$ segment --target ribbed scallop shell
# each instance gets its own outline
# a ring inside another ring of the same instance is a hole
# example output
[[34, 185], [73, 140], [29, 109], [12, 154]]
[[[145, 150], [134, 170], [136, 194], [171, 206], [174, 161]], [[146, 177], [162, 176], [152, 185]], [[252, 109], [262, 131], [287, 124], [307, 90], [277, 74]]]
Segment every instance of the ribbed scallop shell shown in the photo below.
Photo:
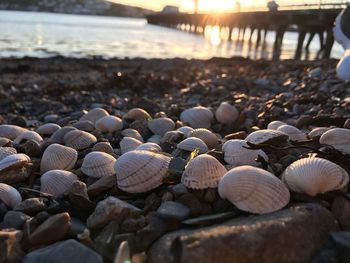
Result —
[[54, 123], [47, 123], [40, 126], [36, 129], [36, 132], [42, 136], [50, 136], [59, 129], [62, 127]]
[[15, 148], [9, 147], [0, 147], [0, 161], [8, 156], [15, 154], [17, 154], [17, 150]]
[[281, 121], [273, 121], [271, 122], [267, 125], [267, 129], [276, 130], [281, 126], [285, 125], [287, 124]]
[[93, 146], [92, 151], [102, 152], [110, 154], [114, 154], [113, 148], [112, 147], [110, 143], [108, 142], [99, 142], [97, 143]]
[[204, 153], [208, 151], [209, 151], [209, 149], [205, 143], [200, 139], [195, 137], [191, 137], [184, 140], [177, 145], [177, 148], [183, 150], [192, 152], [193, 151], [196, 149], [199, 149], [199, 153]]
[[195, 137], [200, 139], [205, 142], [209, 149], [212, 149], [218, 146], [219, 142], [219, 140], [217, 136], [214, 133], [207, 129], [203, 128], [198, 128], [200, 129], [194, 129], [193, 131], [189, 133], [189, 137]]
[[184, 126], [177, 129], [177, 131], [179, 131], [185, 134], [186, 137], [188, 137], [190, 132], [192, 132], [194, 129], [192, 127], [186, 126]]
[[320, 138], [320, 143], [326, 145], [330, 145], [334, 147], [337, 150], [345, 154], [350, 154], [350, 129], [338, 128], [333, 128], [335, 129], [331, 129], [323, 134]]
[[170, 158], [164, 155], [147, 151], [131, 151], [121, 156], [116, 162], [114, 167], [116, 172], [117, 180], [118, 187], [124, 191], [131, 193], [144, 193], [156, 188], [161, 185], [163, 179], [167, 173], [169, 164], [170, 162]]
[[137, 130], [128, 128], [129, 129], [125, 129], [120, 133], [125, 137], [131, 137], [136, 139], [142, 142], [144, 142], [144, 141], [141, 135]]
[[109, 113], [105, 110], [101, 108], [93, 108], [95, 109], [91, 109], [87, 114], [83, 115], [80, 119], [82, 121], [91, 121], [94, 125], [96, 121], [106, 116], [109, 116]]
[[120, 145], [121, 153], [124, 154], [128, 152], [134, 150], [143, 143], [134, 138], [129, 137], [125, 137], [120, 141]]
[[64, 136], [69, 132], [74, 130], [78, 130], [74, 127], [70, 126], [66, 126], [60, 129], [59, 129], [51, 135], [50, 139], [53, 143], [62, 144], [64, 143]]
[[295, 127], [290, 125], [283, 125], [279, 127], [278, 127], [277, 131], [280, 131], [285, 133], [288, 134], [290, 140], [295, 141], [302, 141], [307, 140], [307, 138], [306, 134], [302, 132], [302, 131]]
[[329, 130], [331, 129], [328, 127], [318, 127], [313, 129], [308, 133], [308, 137], [312, 139], [320, 138], [323, 134]]
[[125, 114], [123, 116], [124, 119], [137, 120], [147, 120], [151, 119], [151, 116], [144, 110], [140, 108], [134, 108], [130, 110]]
[[83, 121], [79, 121], [73, 124], [72, 126], [77, 129], [80, 130], [88, 132], [91, 132], [95, 130], [95, 125], [91, 121], [85, 120]]
[[304, 158], [296, 161], [286, 168], [282, 175], [283, 182], [287, 185], [289, 189], [296, 192], [305, 193], [311, 196], [314, 196], [318, 194], [343, 188], [347, 184], [349, 180], [349, 175], [343, 168], [336, 164], [328, 160], [320, 158], [315, 157], [313, 158]]
[[268, 161], [268, 157], [263, 150], [250, 150], [243, 147], [248, 147], [248, 146], [245, 140], [234, 139], [226, 142], [224, 144], [222, 148], [224, 153], [224, 159], [227, 163], [235, 166], [248, 165], [254, 166], [258, 166], [260, 164], [255, 160], [257, 159], [259, 155], [267, 161]]
[[8, 206], [8, 207], [13, 208], [19, 203], [22, 201], [22, 198], [19, 192], [13, 187], [9, 185], [2, 183], [0, 183], [0, 200]]
[[221, 198], [228, 200], [241, 210], [253, 213], [264, 214], [276, 211], [281, 209], [288, 204], [290, 197], [289, 191], [282, 181], [269, 172], [262, 169], [250, 166], [239, 166], [228, 171], [221, 179], [218, 186], [218, 191]]
[[227, 172], [226, 168], [215, 158], [207, 154], [203, 154], [198, 156], [193, 159], [188, 163], [182, 176], [181, 181], [186, 187], [193, 189], [198, 189], [215, 188], [218, 184], [223, 175]]
[[27, 141], [31, 140], [39, 143], [43, 141], [43, 139], [37, 132], [31, 131], [27, 131], [22, 133], [13, 141], [15, 145], [18, 145]]
[[153, 143], [160, 144], [162, 140], [162, 136], [158, 135], [153, 135], [149, 138], [148, 138], [147, 142], [151, 142]]
[[28, 177], [30, 173], [31, 160], [30, 157], [24, 154], [14, 154], [9, 156], [8, 156], [0, 161], [0, 182], [10, 184], [25, 181]]
[[100, 178], [106, 176], [111, 176], [115, 174], [114, 167], [114, 166], [116, 159], [112, 156], [106, 153], [100, 152], [90, 152], [90, 153], [86, 155], [83, 161], [81, 168], [82, 172], [88, 176], [94, 178]]
[[139, 150], [155, 152], [161, 152], [162, 150], [162, 149], [159, 145], [155, 143], [148, 142], [143, 144], [142, 144], [135, 149], [135, 150]]
[[4, 137], [9, 139], [12, 140], [13, 140], [23, 133], [29, 130], [26, 129], [19, 126], [13, 125], [2, 124], [4, 125], [0, 125], [0, 137]]
[[74, 149], [79, 150], [85, 149], [97, 142], [97, 140], [95, 136], [87, 132], [79, 130], [75, 130], [68, 132], [64, 137], [64, 141], [65, 145]]
[[239, 113], [235, 106], [231, 105], [230, 104], [226, 102], [222, 102], [215, 112], [215, 116], [218, 122], [222, 123], [223, 124], [233, 124], [237, 119], [239, 115]]
[[96, 129], [100, 130], [102, 132], [106, 132], [111, 133], [122, 129], [123, 128], [123, 124], [121, 119], [115, 116], [111, 116], [111, 115], [102, 118], [96, 121], [95, 125]]
[[51, 144], [51, 145], [47, 147], [43, 154], [41, 161], [40, 171], [42, 174], [50, 170], [71, 170], [74, 166], [78, 158], [78, 154], [76, 150], [70, 147], [65, 146], [58, 144]]
[[158, 119], [153, 119], [148, 121], [148, 128], [155, 134], [162, 136], [167, 132], [172, 130], [175, 128], [175, 124], [173, 120], [169, 118], [156, 118]]
[[174, 131], [169, 131], [164, 134], [162, 138], [162, 142], [168, 142], [172, 143], [177, 142], [184, 139], [185, 138], [185, 134], [180, 131], [176, 131], [178, 130]]
[[60, 170], [50, 170], [42, 175], [40, 179], [41, 183], [41, 186], [40, 191], [46, 193], [56, 196], [63, 194], [69, 190], [72, 185], [74, 181], [78, 180], [78, 177], [73, 173], [68, 171]]
[[185, 123], [188, 123], [191, 127], [196, 128], [208, 128], [211, 126], [211, 122], [214, 116], [210, 109], [201, 106], [197, 106], [186, 110], [181, 113], [180, 116], [181, 121]]
[[260, 130], [253, 132], [247, 136], [245, 140], [253, 144], [267, 144], [274, 145], [278, 146], [283, 144], [288, 141], [289, 136], [286, 134], [280, 131], [267, 129], [262, 129], [264, 130]]

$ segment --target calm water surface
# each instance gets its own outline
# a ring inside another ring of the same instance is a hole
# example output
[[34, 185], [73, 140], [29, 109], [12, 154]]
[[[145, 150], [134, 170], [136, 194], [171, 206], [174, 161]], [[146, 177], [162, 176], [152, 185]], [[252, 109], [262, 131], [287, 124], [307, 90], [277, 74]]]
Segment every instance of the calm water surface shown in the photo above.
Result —
[[[269, 32], [265, 48], [254, 49], [254, 42], [251, 49], [248, 44], [249, 30], [246, 34], [246, 40], [242, 42], [236, 42], [237, 32], [233, 33], [233, 41], [224, 40], [225, 32], [219, 32], [218, 28], [206, 28], [205, 37], [172, 29], [148, 25], [145, 19], [138, 19], [92, 16], [58, 14], [30, 12], [0, 11], [0, 57], [21, 57], [25, 56], [44, 57], [59, 55], [73, 57], [101, 56], [107, 58], [116, 57], [123, 58], [127, 57], [132, 58], [136, 57], [153, 58], [171, 58], [176, 57], [205, 59], [213, 57], [222, 57], [243, 56], [255, 59], [262, 58], [270, 58], [274, 39], [274, 32]], [[286, 33], [284, 40], [281, 58], [286, 59], [293, 57], [297, 41], [297, 33]], [[318, 39], [316, 36], [310, 47], [310, 58], [313, 58], [319, 47]], [[336, 44], [333, 49], [332, 57], [340, 57], [343, 51], [341, 47]]]

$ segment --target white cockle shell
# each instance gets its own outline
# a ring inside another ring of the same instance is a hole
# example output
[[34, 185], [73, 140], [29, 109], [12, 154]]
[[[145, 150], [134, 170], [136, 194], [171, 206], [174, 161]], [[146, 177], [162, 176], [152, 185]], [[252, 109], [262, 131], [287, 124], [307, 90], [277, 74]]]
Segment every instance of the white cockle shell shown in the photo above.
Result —
[[227, 172], [226, 168], [215, 158], [213, 156], [206, 154], [201, 154], [190, 161], [187, 165], [184, 171], [182, 176], [181, 181], [186, 187], [193, 189], [198, 189], [215, 188], [218, 184], [223, 175]]
[[73, 173], [68, 171], [60, 170], [50, 170], [42, 175], [40, 179], [41, 183], [41, 186], [40, 191], [46, 193], [56, 196], [63, 194], [69, 190], [72, 185], [74, 181], [78, 180], [78, 177]]
[[218, 186], [218, 191], [221, 198], [227, 199], [237, 207], [242, 210], [252, 213], [260, 214], [264, 214], [280, 210], [288, 204], [290, 199], [290, 194], [288, 189], [283, 182], [271, 173], [262, 169], [251, 166], [239, 166], [228, 171], [221, 179]]
[[227, 102], [222, 102], [215, 112], [215, 116], [218, 122], [224, 124], [228, 124], [226, 125], [232, 124], [238, 119], [239, 115], [239, 113], [235, 106], [232, 105]]
[[201, 106], [197, 106], [189, 109], [184, 110], [180, 115], [181, 122], [188, 123], [191, 127], [196, 128], [208, 128], [211, 126], [211, 122], [214, 116], [210, 109]]
[[151, 142], [153, 143], [160, 144], [162, 140], [162, 136], [158, 135], [153, 135], [149, 138], [148, 138], [147, 142]]
[[115, 174], [114, 167], [116, 160], [114, 157], [109, 154], [101, 152], [90, 152], [90, 153], [86, 155], [84, 159], [81, 167], [81, 171], [88, 176], [94, 178], [100, 178], [106, 176], [111, 176]]
[[293, 141], [303, 141], [307, 140], [307, 135], [303, 132], [297, 128], [291, 125], [283, 125], [279, 127], [278, 127], [277, 131], [280, 131], [285, 133], [288, 134], [290, 140]]
[[96, 143], [92, 148], [92, 151], [94, 152], [96, 152], [94, 151], [107, 153], [113, 155], [114, 153], [114, 151], [110, 143], [108, 142], [100, 142]]
[[276, 120], [278, 121], [274, 121], [270, 122], [267, 126], [267, 129], [276, 130], [281, 126], [286, 125], [286, 123]]
[[35, 142], [39, 143], [43, 141], [43, 139], [37, 132], [31, 131], [27, 131], [22, 133], [12, 142], [16, 145], [22, 144], [23, 143], [29, 140], [35, 141]]
[[19, 126], [13, 125], [2, 124], [1, 126], [0, 124], [0, 137], [4, 137], [13, 140], [23, 133], [27, 131], [29, 131], [28, 130], [24, 128]]
[[78, 130], [74, 127], [70, 126], [66, 126], [59, 129], [51, 135], [50, 139], [53, 143], [62, 144], [64, 143], [64, 136], [71, 131], [76, 130]]
[[185, 134], [186, 137], [188, 137], [190, 132], [194, 130], [192, 127], [186, 126], [184, 126], [177, 129], [177, 131], [179, 131]]
[[78, 158], [78, 154], [76, 150], [70, 147], [65, 146], [58, 144], [50, 144], [52, 145], [48, 146], [44, 152], [41, 160], [40, 169], [41, 174], [42, 174], [50, 170], [70, 170], [74, 167], [76, 163]]
[[204, 153], [208, 151], [209, 151], [209, 149], [205, 143], [201, 139], [194, 137], [189, 137], [191, 138], [187, 138], [178, 144], [177, 143], [177, 148], [183, 150], [191, 152], [197, 149], [199, 150], [199, 153]]
[[97, 142], [97, 140], [95, 136], [90, 133], [84, 131], [78, 130], [74, 130], [69, 132], [64, 136], [64, 143], [65, 145], [74, 149], [79, 150], [85, 149]]
[[125, 119], [136, 120], [150, 120], [151, 118], [150, 114], [146, 111], [140, 108], [133, 108], [123, 115], [124, 120]]
[[155, 152], [161, 152], [162, 150], [162, 149], [159, 145], [155, 143], [148, 142], [143, 144], [142, 144], [135, 149], [135, 150], [139, 150]]
[[153, 133], [158, 135], [163, 136], [166, 132], [171, 131], [175, 128], [175, 124], [173, 120], [169, 118], [156, 118], [158, 119], [153, 119], [148, 121], [148, 127]]
[[123, 124], [121, 119], [115, 116], [109, 115], [111, 116], [106, 116], [96, 121], [95, 125], [96, 129], [102, 132], [106, 132], [110, 133], [121, 130], [123, 128]]
[[15, 154], [17, 154], [17, 150], [15, 148], [11, 147], [0, 147], [0, 161], [8, 156]]
[[124, 137], [131, 137], [136, 139], [142, 142], [144, 142], [144, 140], [140, 133], [137, 130], [129, 128], [128, 129], [124, 129], [121, 133]]
[[200, 139], [204, 142], [205, 142], [209, 149], [213, 149], [218, 146], [219, 142], [219, 139], [214, 133], [207, 129], [203, 128], [197, 128], [199, 129], [195, 129], [191, 132], [190, 132], [188, 137], [195, 137]]
[[332, 128], [326, 127], [317, 127], [313, 129], [308, 133], [308, 137], [312, 139], [320, 138], [324, 133], [331, 129]]
[[57, 124], [53, 123], [47, 123], [40, 126], [36, 129], [36, 132], [42, 136], [50, 136], [59, 129], [62, 127]]
[[134, 138], [130, 137], [125, 137], [120, 141], [120, 145], [121, 153], [123, 154], [127, 153], [127, 152], [135, 150], [138, 146], [142, 145], [142, 142]]
[[0, 183], [0, 200], [9, 207], [12, 208], [13, 208], [19, 203], [22, 201], [22, 198], [19, 192], [13, 187], [9, 185], [2, 183]]
[[77, 123], [72, 124], [73, 127], [79, 130], [85, 131], [87, 132], [91, 132], [95, 130], [95, 124], [90, 121], [87, 120], [81, 121], [82, 120], [75, 122]]
[[224, 159], [226, 163], [236, 166], [247, 165], [255, 166], [259, 166], [260, 163], [256, 161], [258, 157], [259, 156], [260, 156], [266, 161], [268, 161], [268, 157], [264, 151], [259, 149], [257, 150], [252, 150], [245, 148], [245, 146], [249, 148], [245, 140], [233, 139], [234, 140], [229, 140], [225, 142], [222, 148], [222, 149], [224, 153]]
[[147, 151], [132, 151], [125, 154], [118, 158], [114, 166], [117, 178], [117, 183], [119, 188], [124, 191], [131, 193], [144, 193], [156, 188], [162, 184], [164, 178], [167, 173], [169, 164], [171, 158], [164, 155]]
[[251, 133], [247, 136], [245, 140], [250, 143], [258, 145], [262, 144], [266, 144], [278, 146], [285, 144], [288, 141], [289, 137], [286, 133], [280, 131], [267, 129], [261, 129], [263, 130], [258, 130]]
[[289, 189], [296, 192], [305, 193], [311, 196], [314, 196], [318, 194], [343, 188], [347, 184], [349, 180], [349, 175], [343, 168], [336, 164], [328, 160], [321, 158], [314, 157], [310, 158], [305, 158], [298, 160], [294, 162], [286, 168], [282, 175], [283, 182], [287, 185]]
[[109, 113], [105, 110], [101, 108], [93, 108], [95, 109], [91, 109], [87, 114], [83, 115], [80, 119], [82, 121], [86, 121], [84, 120], [91, 121], [94, 125], [96, 122], [96, 121], [106, 116], [109, 116]]
[[330, 145], [336, 149], [344, 154], [350, 154], [350, 129], [340, 128], [334, 128], [322, 134], [320, 138], [320, 143], [326, 145]]

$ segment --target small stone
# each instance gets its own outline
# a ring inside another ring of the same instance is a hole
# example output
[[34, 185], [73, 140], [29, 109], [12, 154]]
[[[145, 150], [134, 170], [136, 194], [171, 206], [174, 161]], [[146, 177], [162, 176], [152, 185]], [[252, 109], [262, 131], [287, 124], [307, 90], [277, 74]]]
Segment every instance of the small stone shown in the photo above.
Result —
[[189, 216], [190, 212], [190, 210], [185, 206], [179, 203], [171, 201], [167, 201], [169, 202], [163, 202], [159, 208], [158, 208], [157, 212], [159, 216], [166, 220], [171, 220], [180, 221], [185, 219]]
[[35, 219], [36, 219], [38, 223], [42, 223], [50, 217], [48, 216], [50, 216], [48, 212], [44, 211], [40, 212], [35, 215]]
[[134, 263], [146, 263], [147, 259], [147, 254], [144, 252], [140, 253], [137, 253], [133, 255], [132, 254], [131, 262]]
[[80, 234], [84, 232], [85, 229], [87, 229], [87, 226], [83, 222], [78, 219], [74, 217], [71, 217], [71, 222], [69, 231], [69, 235], [73, 237], [75, 237]]
[[203, 198], [203, 202], [204, 201], [208, 203], [213, 203], [217, 196], [217, 188], [209, 188], [207, 189], [206, 190]]
[[173, 201], [174, 199], [174, 197], [172, 193], [167, 191], [168, 192], [166, 192], [162, 195], [161, 200], [162, 202], [169, 201]]
[[175, 197], [176, 198], [180, 197], [180, 196], [188, 193], [188, 191], [185, 185], [181, 183], [177, 184], [173, 186], [169, 186], [169, 189], [171, 192]]
[[312, 263], [339, 263], [338, 257], [336, 251], [332, 249], [325, 249], [327, 250], [322, 250], [316, 257], [315, 256], [311, 262]]
[[65, 262], [74, 263], [78, 263], [82, 262], [87, 263], [102, 263], [103, 261], [101, 256], [91, 249], [83, 245], [77, 241], [70, 238], [69, 240], [58, 242], [44, 248], [36, 250], [26, 255], [24, 259], [23, 258], [23, 263], [60, 263]]
[[151, 211], [155, 211], [160, 206], [161, 202], [161, 198], [154, 193], [152, 193], [146, 198], [144, 206], [144, 211], [148, 212]]
[[4, 218], [3, 225], [4, 228], [9, 228], [22, 229], [23, 225], [30, 217], [27, 215], [21, 212], [17, 211], [11, 211], [7, 212]]
[[331, 234], [330, 232], [331, 238], [336, 248], [337, 253], [342, 263], [345, 263], [350, 262], [350, 232], [332, 232]]
[[22, 249], [20, 243], [22, 239], [23, 235], [21, 231], [15, 230], [4, 230], [0, 231], [0, 261], [6, 263], [17, 263], [21, 262], [22, 259], [25, 254]]
[[3, 219], [5, 215], [8, 211], [8, 209], [5, 204], [1, 202], [0, 205], [0, 222], [4, 220]]
[[309, 73], [309, 77], [314, 78], [319, 78], [322, 74], [322, 69], [320, 67], [316, 67], [318, 68], [312, 69]]
[[59, 213], [61, 214], [57, 214], [50, 217], [35, 230], [30, 236], [30, 243], [33, 244], [47, 244], [55, 242], [60, 240], [64, 238], [68, 232], [70, 228], [70, 217], [68, 213]]
[[98, 203], [96, 208], [94, 212], [90, 216], [87, 220], [87, 224], [89, 228], [98, 228], [102, 227], [112, 220], [117, 220], [121, 222], [126, 218], [130, 216], [137, 215], [142, 211], [134, 206], [126, 202], [114, 197], [109, 197], [104, 200]]
[[29, 215], [34, 215], [37, 213], [46, 209], [46, 206], [43, 198], [29, 198], [16, 205], [14, 208], [15, 211], [19, 211], [25, 213]]
[[89, 199], [88, 193], [87, 192], [87, 188], [85, 183], [78, 180], [76, 181], [74, 181], [70, 189], [69, 190], [68, 195], [70, 198], [74, 196], [80, 196], [84, 198]]
[[350, 229], [350, 202], [345, 198], [341, 196], [339, 196], [335, 198], [332, 204], [331, 210], [334, 215], [338, 221], [342, 229], [345, 230], [349, 231]]
[[196, 216], [200, 215], [202, 211], [201, 206], [201, 204], [197, 197], [195, 195], [191, 194], [187, 193], [189, 194], [185, 194], [178, 198], [177, 201], [178, 202], [189, 208], [190, 212], [190, 216]]
[[133, 233], [143, 228], [147, 225], [146, 218], [143, 216], [139, 216], [137, 217], [131, 217], [124, 220], [120, 225], [120, 232], [123, 233]]
[[89, 186], [87, 190], [88, 191], [88, 195], [91, 197], [97, 196], [107, 191], [116, 185], [117, 181], [115, 176], [104, 176]]

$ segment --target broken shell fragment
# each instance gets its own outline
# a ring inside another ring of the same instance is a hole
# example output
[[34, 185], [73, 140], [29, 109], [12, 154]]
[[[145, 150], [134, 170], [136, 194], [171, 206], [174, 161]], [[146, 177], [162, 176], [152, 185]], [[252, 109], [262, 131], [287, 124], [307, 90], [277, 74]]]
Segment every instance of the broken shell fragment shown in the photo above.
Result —
[[305, 193], [311, 196], [314, 196], [318, 194], [340, 189], [344, 187], [348, 183], [349, 179], [349, 175], [343, 168], [336, 164], [328, 160], [321, 158], [314, 157], [312, 158], [304, 158], [296, 161], [286, 168], [282, 175], [283, 182], [287, 185], [290, 190], [301, 193]]
[[284, 145], [288, 142], [289, 136], [285, 133], [280, 131], [267, 129], [265, 129], [261, 130], [255, 131], [248, 135], [245, 140], [250, 143], [258, 145], [265, 144], [269, 145], [278, 146]]
[[97, 142], [97, 140], [95, 136], [87, 132], [79, 130], [75, 130], [68, 132], [64, 137], [64, 143], [65, 145], [74, 149], [79, 150], [85, 149]]
[[0, 183], [0, 200], [8, 206], [8, 207], [13, 208], [19, 203], [22, 201], [22, 198], [19, 192], [13, 187], [9, 185], [2, 183]]
[[141, 143], [139, 140], [129, 137], [125, 137], [120, 141], [120, 145], [121, 153], [123, 154], [127, 153], [127, 152], [135, 150], [138, 146], [142, 145], [142, 141]]
[[178, 144], [177, 147], [179, 149], [191, 152], [197, 149], [199, 150], [199, 153], [204, 153], [208, 151], [209, 151], [209, 149], [205, 143], [200, 139], [195, 137], [189, 137]]
[[30, 173], [31, 161], [30, 157], [24, 154], [14, 154], [9, 156], [8, 156], [1, 160], [0, 163], [0, 182], [10, 184], [19, 182], [23, 181], [27, 179]]
[[192, 127], [195, 128], [208, 128], [211, 126], [211, 122], [214, 116], [210, 109], [201, 106], [197, 106], [189, 109], [187, 109], [180, 114], [180, 118], [182, 122], [187, 123]]
[[56, 196], [63, 194], [68, 191], [74, 182], [74, 181], [78, 180], [78, 177], [73, 173], [68, 171], [60, 170], [50, 170], [42, 175], [40, 179], [41, 183], [41, 186], [40, 191], [46, 193]]
[[214, 133], [207, 129], [203, 128], [198, 128], [200, 129], [195, 129], [191, 132], [189, 133], [189, 137], [195, 137], [201, 139], [207, 145], [209, 149], [213, 149], [218, 146], [219, 142], [219, 139]]
[[123, 124], [121, 119], [115, 116], [113, 116], [109, 115], [111, 116], [106, 116], [96, 121], [95, 125], [96, 129], [97, 129], [102, 132], [106, 132], [111, 133], [122, 129], [123, 128]]
[[295, 141], [303, 141], [307, 140], [307, 138], [306, 134], [302, 132], [302, 131], [295, 127], [290, 125], [283, 125], [279, 127], [278, 127], [277, 131], [280, 131], [285, 133], [288, 134], [290, 140]]
[[2, 124], [1, 126], [0, 124], [0, 137], [4, 137], [9, 139], [12, 140], [13, 140], [19, 136], [23, 133], [27, 131], [29, 131], [28, 130], [24, 128], [19, 126], [13, 125]]
[[239, 115], [239, 113], [235, 106], [231, 105], [227, 102], [222, 102], [215, 112], [215, 116], [218, 122], [226, 125], [233, 124], [237, 119]]
[[175, 124], [173, 120], [169, 118], [156, 118], [158, 119], [153, 119], [148, 121], [148, 127], [153, 133], [154, 134], [158, 135], [163, 136], [166, 132], [171, 131], [175, 128]]
[[273, 212], [281, 209], [287, 205], [290, 199], [290, 194], [287, 188], [282, 181], [269, 172], [262, 169], [250, 166], [239, 166], [228, 171], [219, 182], [218, 189], [220, 197], [228, 200], [240, 209], [251, 213], [264, 214]]
[[81, 168], [82, 172], [88, 176], [94, 178], [100, 178], [106, 176], [111, 176], [115, 174], [114, 167], [115, 162], [116, 160], [114, 157], [109, 154], [101, 152], [92, 152], [88, 154], [87, 154], [84, 159]]
[[83, 115], [80, 119], [80, 121], [91, 121], [94, 125], [96, 122], [96, 121], [106, 116], [109, 116], [109, 113], [105, 110], [101, 108], [93, 108], [95, 109], [91, 109], [87, 114]]
[[344, 154], [350, 154], [350, 129], [340, 128], [335, 128], [329, 130], [322, 134], [320, 138], [320, 143], [325, 145], [329, 145], [333, 147], [337, 150]]

